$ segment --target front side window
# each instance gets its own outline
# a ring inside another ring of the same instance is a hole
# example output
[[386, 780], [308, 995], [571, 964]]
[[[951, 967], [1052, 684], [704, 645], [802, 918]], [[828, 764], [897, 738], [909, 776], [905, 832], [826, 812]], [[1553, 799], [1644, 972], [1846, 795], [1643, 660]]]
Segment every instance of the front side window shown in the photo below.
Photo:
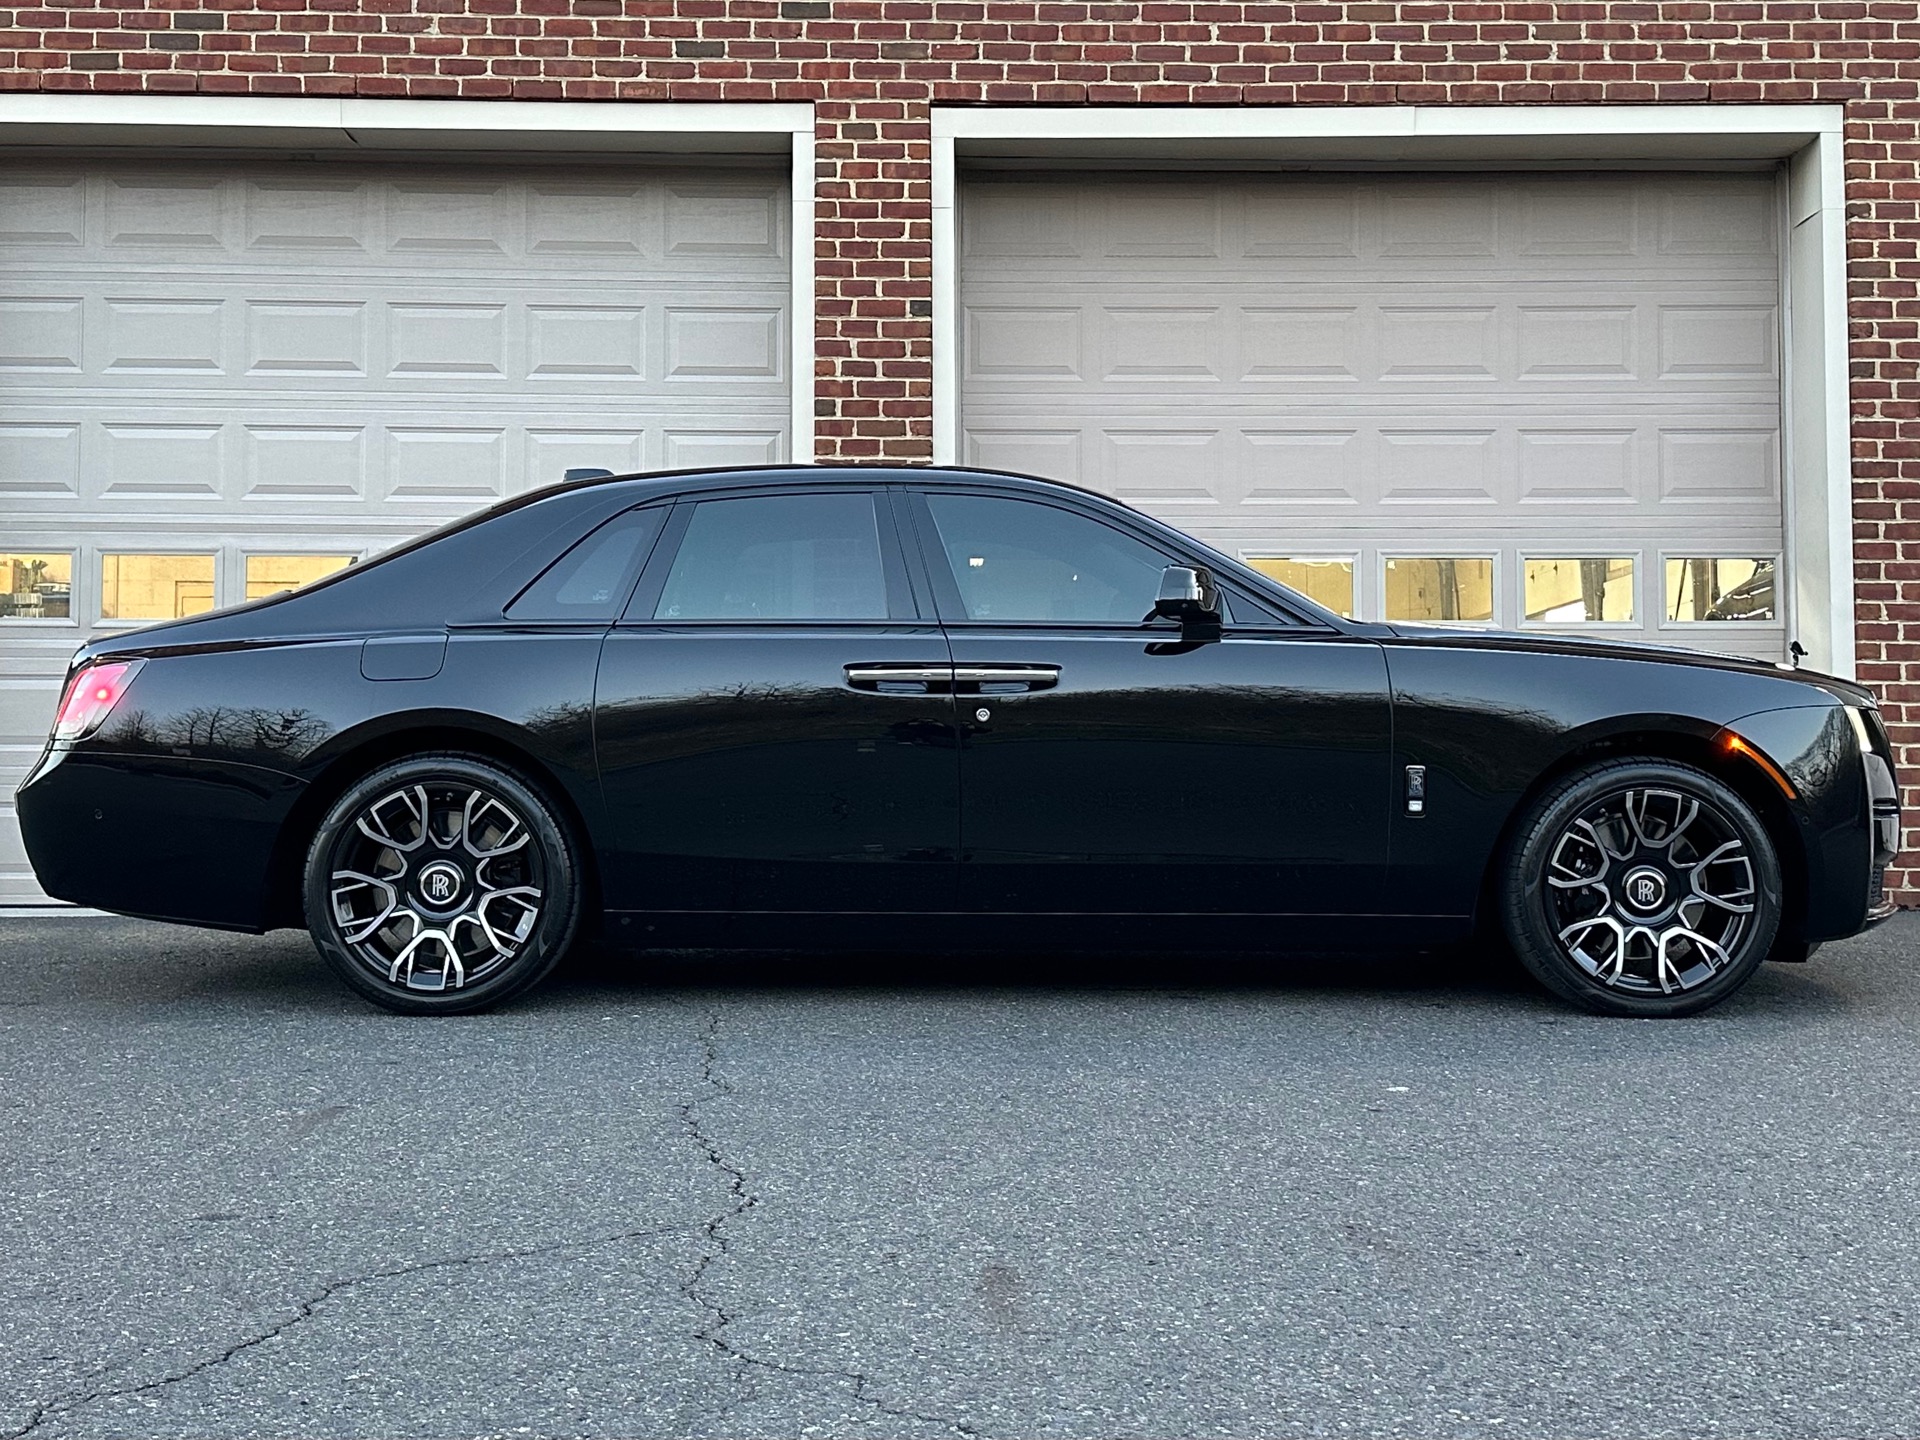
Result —
[[887, 596], [874, 496], [827, 493], [699, 501], [667, 576], [652, 618], [665, 621], [760, 620], [870, 620], [887, 618]]
[[1100, 521], [1047, 504], [1002, 497], [930, 494], [926, 499], [969, 620], [992, 622], [1141, 623], [1153, 608], [1164, 567], [1183, 562]]

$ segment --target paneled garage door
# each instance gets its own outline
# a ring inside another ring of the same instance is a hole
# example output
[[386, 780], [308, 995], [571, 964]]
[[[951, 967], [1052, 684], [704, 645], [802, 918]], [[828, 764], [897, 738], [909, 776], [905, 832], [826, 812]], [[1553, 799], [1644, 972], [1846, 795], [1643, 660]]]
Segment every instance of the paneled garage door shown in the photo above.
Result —
[[0, 173], [0, 669], [0, 904], [38, 899], [11, 812], [11, 794], [46, 735], [66, 659], [89, 633], [265, 594], [585, 464], [619, 470], [787, 459], [788, 210], [784, 178], [757, 171], [306, 165], [142, 163], [15, 165]]
[[1782, 550], [1778, 202], [1773, 174], [1577, 174], [1164, 177], [982, 174], [962, 189], [963, 453], [969, 462], [1077, 480], [1163, 517], [1357, 616], [1567, 628], [1778, 657], [1786, 640], [1772, 603]]

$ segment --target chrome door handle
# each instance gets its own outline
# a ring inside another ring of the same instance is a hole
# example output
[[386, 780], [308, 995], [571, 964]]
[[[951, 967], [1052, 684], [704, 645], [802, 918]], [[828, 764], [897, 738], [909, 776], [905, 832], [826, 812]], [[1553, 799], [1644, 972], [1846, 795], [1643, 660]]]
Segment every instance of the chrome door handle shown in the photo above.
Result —
[[976, 684], [984, 686], [1020, 685], [1029, 690], [1052, 688], [1058, 684], [1060, 673], [1059, 665], [965, 665], [953, 667], [953, 678], [956, 684]]
[[950, 689], [954, 676], [953, 667], [941, 665], [875, 663], [863, 665], [849, 664], [843, 668], [848, 684], [861, 687], [891, 685], [916, 686], [923, 690], [936, 686]]

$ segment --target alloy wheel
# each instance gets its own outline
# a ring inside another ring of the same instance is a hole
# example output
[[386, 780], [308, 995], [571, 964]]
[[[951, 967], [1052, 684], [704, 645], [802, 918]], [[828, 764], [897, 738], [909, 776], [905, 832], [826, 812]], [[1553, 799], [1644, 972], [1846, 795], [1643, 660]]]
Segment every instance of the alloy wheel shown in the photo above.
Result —
[[1738, 962], [1754, 929], [1758, 888], [1754, 860], [1740, 829], [1715, 804], [1677, 788], [1649, 785], [1615, 791], [1586, 806], [1555, 837], [1546, 858], [1546, 905], [1560, 951], [1596, 982], [1618, 993], [1640, 996], [1672, 996], [1698, 989]]
[[405, 990], [431, 992], [463, 989], [493, 976], [522, 953], [540, 922], [546, 883], [542, 854], [526, 817], [502, 795], [468, 781], [426, 781], [400, 786], [363, 805], [340, 833], [329, 860], [328, 905], [339, 939], [353, 958], [387, 985]]

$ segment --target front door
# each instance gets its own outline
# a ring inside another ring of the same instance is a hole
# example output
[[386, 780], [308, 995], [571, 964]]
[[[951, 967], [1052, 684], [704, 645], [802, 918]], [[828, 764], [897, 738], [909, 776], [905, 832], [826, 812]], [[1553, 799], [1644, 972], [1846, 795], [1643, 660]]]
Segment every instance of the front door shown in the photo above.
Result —
[[596, 748], [616, 845], [605, 866], [608, 909], [668, 912], [847, 912], [951, 910], [955, 906], [958, 780], [947, 645], [931, 615], [921, 619], [903, 566], [887, 491], [856, 489], [714, 494], [679, 504], [622, 621], [604, 642], [596, 698]]
[[1084, 509], [1042, 500], [956, 490], [927, 492], [918, 524], [952, 647], [962, 742], [962, 903], [974, 911], [1009, 913], [1371, 914], [1381, 909], [1388, 829], [1389, 703], [1384, 655], [1375, 643], [1269, 616], [1233, 616], [1217, 643], [1184, 644], [1170, 622], [1148, 620], [1164, 566], [1194, 562]]

